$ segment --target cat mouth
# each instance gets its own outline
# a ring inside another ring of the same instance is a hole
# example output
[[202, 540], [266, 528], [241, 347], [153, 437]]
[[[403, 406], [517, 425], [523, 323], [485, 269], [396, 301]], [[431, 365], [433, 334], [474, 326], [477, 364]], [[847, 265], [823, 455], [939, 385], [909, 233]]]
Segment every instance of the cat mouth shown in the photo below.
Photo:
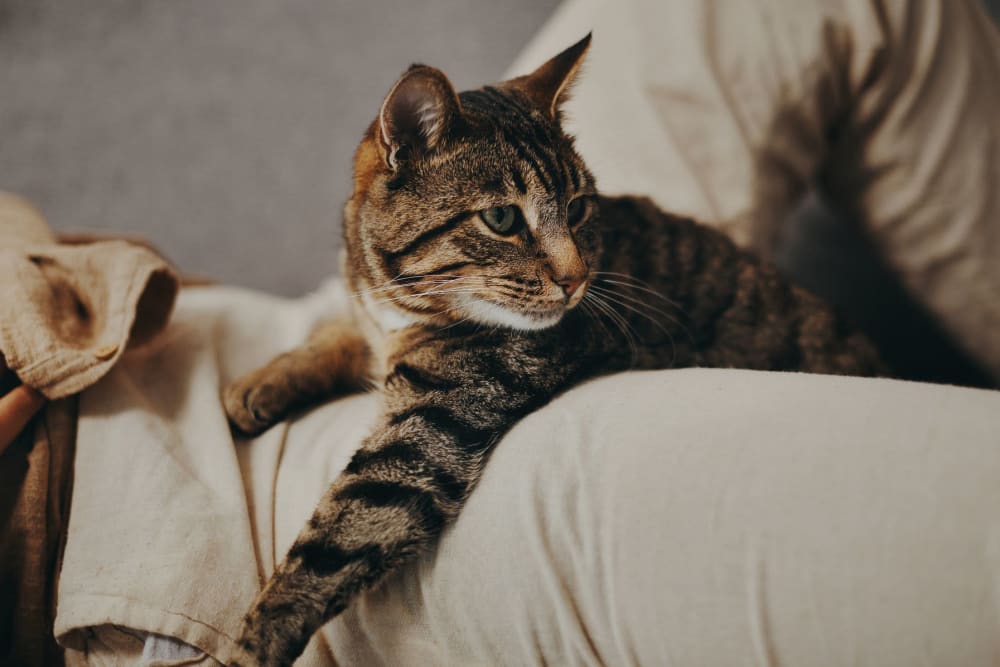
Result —
[[493, 326], [498, 325], [518, 330], [542, 330], [556, 325], [573, 306], [561, 301], [552, 302], [548, 307], [534, 308], [515, 308], [507, 304], [501, 304], [482, 297], [461, 294], [458, 305], [467, 315], [469, 319], [480, 323]]

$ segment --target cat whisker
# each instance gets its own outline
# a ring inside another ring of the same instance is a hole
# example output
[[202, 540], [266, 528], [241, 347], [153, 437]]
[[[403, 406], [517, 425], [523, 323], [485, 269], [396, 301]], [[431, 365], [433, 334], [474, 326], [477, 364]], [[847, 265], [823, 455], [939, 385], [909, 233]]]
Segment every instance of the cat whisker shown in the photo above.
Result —
[[597, 312], [594, 306], [584, 298], [580, 303], [581, 307], [588, 316], [601, 326], [601, 327], [610, 339], [613, 335]]
[[597, 309], [604, 313], [616, 326], [622, 333], [628, 343], [632, 357], [632, 366], [636, 365], [638, 358], [638, 350], [636, 341], [631, 331], [631, 327], [627, 320], [619, 313], [615, 310], [613, 306], [596, 293], [592, 293], [588, 290], [587, 294], [584, 296], [584, 300], [589, 298]]
[[380, 303], [390, 303], [399, 301], [410, 298], [418, 298], [449, 294], [476, 293], [481, 289], [477, 287], [461, 287], [458, 288], [420, 292], [393, 297], [377, 299]]
[[644, 317], [653, 321], [662, 326], [660, 322], [646, 313], [638, 310], [635, 306], [640, 306], [648, 309], [666, 318], [672, 323], [676, 323], [676, 319], [665, 311], [633, 297], [620, 293], [608, 288], [591, 285], [590, 289], [608, 299], [631, 310]]
[[611, 308], [617, 317], [623, 322], [630, 332], [634, 333], [633, 340], [639, 340], [639, 334], [629, 321], [629, 318], [615, 310], [614, 306], [621, 306], [633, 312], [650, 320], [666, 333], [666, 331], [659, 322], [653, 320], [647, 316], [615, 298], [606, 294], [600, 294], [594, 293], [594, 299], [601, 299], [607, 306]]
[[[622, 286], [641, 291], [656, 297], [676, 308], [683, 313], [683, 310], [677, 302], [669, 298], [660, 292], [654, 289], [647, 283], [631, 276], [615, 272], [595, 272], [596, 276], [610, 275], [617, 276], [619, 280], [608, 278], [598, 278], [603, 282]], [[628, 280], [633, 282], [624, 282]]]
[[[368, 295], [385, 294], [383, 293], [395, 291], [404, 286], [399, 285], [397, 286], [393, 286], [363, 290], [348, 294], [352, 297], [360, 297]], [[449, 284], [446, 282], [442, 282], [438, 283], [424, 283], [422, 284], [435, 286]]]
[[[669, 329], [661, 322], [649, 314], [630, 304], [620, 299], [629, 297], [606, 289], [598, 288], [593, 286], [590, 288], [595, 290], [606, 299], [623, 307], [639, 316], [648, 320], [663, 332], [667, 337], [671, 345], [672, 351], [672, 358], [670, 366], [672, 367], [676, 360], [677, 352], [676, 343]], [[646, 307], [656, 309], [642, 302], [636, 301]], [[665, 316], [669, 318], [670, 316], [660, 311]], [[672, 318], [674, 323], [679, 323]]]
[[626, 300], [636, 305], [644, 307], [661, 315], [669, 321], [679, 326], [683, 326], [680, 320], [672, 314], [662, 309], [652, 305], [642, 299], [630, 295], [624, 294], [610, 287], [602, 287], [595, 285], [591, 285], [590, 289], [594, 289], [599, 293], [610, 294]]
[[[469, 321], [473, 317], [470, 315], [468, 315], [456, 321], [438, 329], [438, 333], [440, 333], [460, 325], [465, 322]], [[444, 314], [456, 310], [456, 308], [449, 308], [438, 314]]]
[[429, 285], [452, 284], [471, 277], [467, 276], [459, 276], [451, 277], [432, 274], [427, 276], [414, 276], [417, 280], [412, 279], [407, 282], [396, 282], [396, 278], [386, 284], [352, 293], [349, 296], [362, 296], [368, 294], [380, 293], [397, 289], [401, 287], [417, 285]]
[[[448, 306], [439, 311], [433, 314], [436, 316], [443, 316], [457, 311], [461, 312], [461, 306]], [[469, 319], [469, 317], [465, 317], [455, 322], [453, 322], [438, 330], [441, 331], [456, 325], [465, 320]]]
[[[386, 285], [357, 292], [352, 296], [358, 296], [380, 294], [397, 290], [403, 287], [429, 287], [440, 288], [451, 285], [455, 285], [465, 287], [472, 287], [477, 283], [466, 282], [471, 278], [476, 277], [461, 276], [453, 278], [442, 279], [422, 280], [417, 282], [405, 283], [394, 285]], [[412, 294], [418, 295], [421, 293], [417, 292]]]
[[638, 357], [638, 342], [631, 326], [627, 319], [617, 312], [612, 304], [606, 302], [595, 295], [599, 306], [608, 313], [612, 320], [622, 332], [630, 349], [631, 359], [630, 367], [634, 367], [637, 363]]
[[591, 288], [596, 289], [600, 292], [611, 294], [617, 297], [628, 301], [638, 307], [647, 309], [660, 315], [683, 331], [691, 345], [696, 347], [696, 342], [690, 330], [680, 318], [637, 297], [628, 295], [609, 287], [597, 287], [592, 285]]
[[[686, 312], [679, 304], [660, 293], [645, 286], [604, 278], [597, 278], [595, 282], [600, 282], [607, 285], [605, 289], [640, 306], [653, 310], [662, 315], [675, 324], [682, 330], [693, 347], [698, 347], [695, 339], [690, 330], [683, 320], [688, 317]], [[652, 305], [646, 301], [637, 297], [625, 294], [615, 289], [610, 285], [616, 285], [637, 290], [646, 293], [657, 296], [676, 311], [676, 316]], [[620, 274], [613, 272], [596, 272], [596, 276], [604, 273], [618, 275], [641, 283], [643, 282], [626, 274]]]
[[456, 293], [470, 293], [480, 291], [479, 288], [473, 287], [460, 287], [462, 288], [436, 289], [419, 292], [410, 293], [394, 297], [388, 297], [376, 299], [381, 302], [386, 302], [397, 301], [409, 298], [417, 298]]

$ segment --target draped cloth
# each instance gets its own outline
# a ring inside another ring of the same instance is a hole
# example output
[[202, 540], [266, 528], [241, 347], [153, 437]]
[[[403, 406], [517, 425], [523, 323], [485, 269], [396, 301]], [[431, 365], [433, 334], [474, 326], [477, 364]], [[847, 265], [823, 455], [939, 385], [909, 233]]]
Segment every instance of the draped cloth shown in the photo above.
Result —
[[165, 260], [149, 249], [124, 241], [60, 244], [39, 212], [20, 197], [0, 192], [0, 353], [19, 380], [43, 393], [50, 401], [37, 418], [0, 457], [0, 662], [27, 665], [51, 665], [61, 661], [61, 653], [51, 638], [59, 554], [67, 526], [76, 433], [76, 394], [105, 376], [126, 350], [148, 343], [167, 324], [179, 283]]

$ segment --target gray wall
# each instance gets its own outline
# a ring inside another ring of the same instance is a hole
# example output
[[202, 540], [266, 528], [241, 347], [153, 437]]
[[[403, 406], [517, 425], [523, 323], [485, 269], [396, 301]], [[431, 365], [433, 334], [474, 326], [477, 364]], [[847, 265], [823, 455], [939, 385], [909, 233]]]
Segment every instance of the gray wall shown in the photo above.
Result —
[[299, 0], [0, 0], [0, 188], [20, 192], [38, 203], [56, 228], [135, 232], [149, 238], [188, 271], [289, 295], [309, 290], [336, 267], [340, 211], [350, 186], [350, 160], [355, 146], [396, 76], [414, 60], [442, 67], [460, 88], [495, 81], [554, 8], [558, 0], [370, 0], [366, 2]]

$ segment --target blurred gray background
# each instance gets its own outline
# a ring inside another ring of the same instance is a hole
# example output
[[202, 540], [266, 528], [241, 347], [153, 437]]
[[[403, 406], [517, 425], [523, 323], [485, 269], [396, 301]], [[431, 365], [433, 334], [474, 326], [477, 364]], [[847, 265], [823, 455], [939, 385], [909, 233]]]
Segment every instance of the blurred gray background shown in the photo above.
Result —
[[0, 188], [23, 194], [39, 205], [55, 228], [132, 232], [147, 237], [186, 271], [287, 295], [307, 292], [337, 268], [341, 208], [349, 193], [351, 157], [357, 144], [395, 78], [413, 61], [441, 66], [461, 89], [496, 80], [557, 5], [557, 0], [371, 0], [364, 2], [299, 0], [0, 0]]
[[[555, 8], [559, 0], [278, 0], [0, 0], [0, 188], [23, 194], [38, 204], [56, 229], [135, 233], [150, 239], [186, 272], [287, 295], [301, 295], [337, 269], [341, 208], [349, 193], [352, 152], [394, 79], [413, 61], [440, 66], [461, 89], [496, 80]], [[906, 377], [988, 385], [985, 376], [952, 347], [930, 318], [910, 301], [873, 254], [813, 197], [797, 215], [780, 264], [800, 282], [832, 301], [877, 339], [888, 360]], [[995, 18], [1000, 12], [1000, 0], [985, 0]]]

